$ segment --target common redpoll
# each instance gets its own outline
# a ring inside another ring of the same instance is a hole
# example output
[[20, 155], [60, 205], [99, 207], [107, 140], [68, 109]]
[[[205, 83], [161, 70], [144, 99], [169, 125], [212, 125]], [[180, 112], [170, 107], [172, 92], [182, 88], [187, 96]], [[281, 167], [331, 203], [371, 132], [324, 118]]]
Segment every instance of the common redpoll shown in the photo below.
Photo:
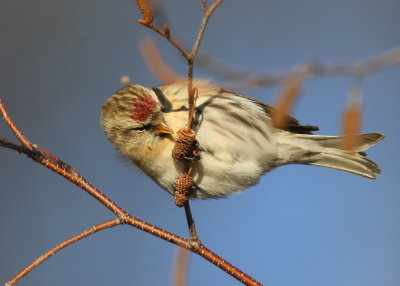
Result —
[[[382, 133], [359, 134], [359, 145], [354, 147], [352, 152], [342, 150], [343, 136], [331, 136], [313, 135], [312, 131], [319, 130], [314, 126], [303, 126], [295, 119], [290, 117], [287, 126], [283, 129], [275, 128], [270, 117], [273, 108], [255, 99], [226, 90], [204, 81], [193, 81], [198, 91], [193, 129], [197, 132], [196, 136], [201, 152], [201, 159], [195, 163], [192, 174], [196, 185], [190, 197], [200, 199], [219, 198], [241, 191], [257, 183], [261, 175], [279, 166], [290, 164], [302, 164], [326, 167], [344, 171], [373, 179], [380, 171], [378, 165], [366, 158], [364, 151], [385, 137]], [[171, 155], [176, 139], [174, 133], [187, 125], [188, 112], [187, 101], [187, 82], [182, 81], [153, 88], [136, 85], [127, 86], [119, 90], [104, 103], [101, 115], [101, 124], [108, 138], [117, 150], [130, 159], [158, 184], [169, 193], [174, 194], [174, 186], [179, 175], [187, 170], [187, 163], [174, 160]]]

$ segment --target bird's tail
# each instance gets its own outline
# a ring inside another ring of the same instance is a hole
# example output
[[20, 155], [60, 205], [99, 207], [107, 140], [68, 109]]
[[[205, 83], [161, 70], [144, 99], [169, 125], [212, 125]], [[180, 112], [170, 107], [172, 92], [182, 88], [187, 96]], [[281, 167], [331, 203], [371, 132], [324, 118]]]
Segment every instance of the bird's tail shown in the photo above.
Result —
[[363, 176], [371, 179], [375, 179], [377, 174], [381, 172], [378, 165], [374, 162], [366, 158], [365, 150], [382, 140], [385, 136], [380, 133], [369, 133], [367, 134], [359, 134], [358, 146], [353, 147], [352, 152], [346, 151], [342, 149], [344, 136], [330, 136], [308, 135], [296, 135], [303, 143], [310, 147], [307, 152], [309, 155], [307, 160], [302, 162], [300, 161], [294, 163], [306, 164], [331, 168]]

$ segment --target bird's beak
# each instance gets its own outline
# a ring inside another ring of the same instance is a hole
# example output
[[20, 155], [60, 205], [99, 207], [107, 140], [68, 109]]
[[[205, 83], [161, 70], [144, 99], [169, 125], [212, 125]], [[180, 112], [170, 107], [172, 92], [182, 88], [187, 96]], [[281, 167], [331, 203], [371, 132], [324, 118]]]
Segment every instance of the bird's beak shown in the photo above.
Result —
[[174, 132], [172, 128], [167, 124], [165, 122], [161, 122], [156, 128], [155, 126], [154, 132], [158, 134], [173, 134]]

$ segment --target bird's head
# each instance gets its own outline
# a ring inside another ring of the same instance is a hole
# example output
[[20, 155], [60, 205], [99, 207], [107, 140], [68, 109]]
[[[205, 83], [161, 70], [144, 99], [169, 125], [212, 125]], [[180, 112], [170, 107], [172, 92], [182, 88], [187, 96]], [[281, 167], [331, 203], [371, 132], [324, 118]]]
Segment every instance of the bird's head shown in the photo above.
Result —
[[141, 146], [154, 144], [154, 141], [161, 139], [161, 135], [172, 134], [173, 130], [168, 126], [163, 115], [162, 106], [155, 92], [150, 88], [137, 85], [133, 85], [122, 88], [109, 98], [103, 105], [101, 115], [100, 121], [104, 131], [108, 138], [114, 146], [120, 152], [131, 157], [133, 152], [137, 151]]

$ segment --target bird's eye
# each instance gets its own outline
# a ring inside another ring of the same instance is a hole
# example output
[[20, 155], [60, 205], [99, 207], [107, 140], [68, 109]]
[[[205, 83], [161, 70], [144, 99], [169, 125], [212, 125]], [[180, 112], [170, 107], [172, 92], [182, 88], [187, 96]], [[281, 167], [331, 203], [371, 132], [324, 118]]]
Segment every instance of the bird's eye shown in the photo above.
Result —
[[143, 125], [143, 126], [130, 129], [130, 130], [138, 132], [144, 132], [144, 131], [149, 129], [151, 128], [151, 124], [147, 124], [149, 125]]

